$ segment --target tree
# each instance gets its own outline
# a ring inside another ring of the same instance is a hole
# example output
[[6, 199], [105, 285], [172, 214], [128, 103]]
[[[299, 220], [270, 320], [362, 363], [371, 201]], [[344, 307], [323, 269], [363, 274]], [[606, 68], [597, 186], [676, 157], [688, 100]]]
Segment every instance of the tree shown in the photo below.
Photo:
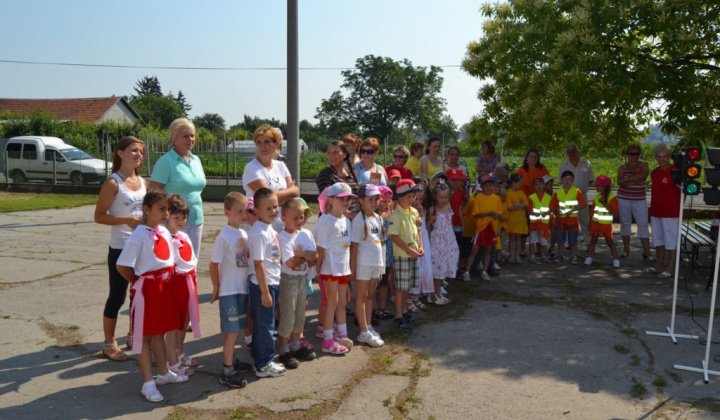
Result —
[[244, 113], [243, 122], [231, 127], [231, 129], [237, 126], [241, 127], [251, 134], [260, 126], [264, 124], [279, 128], [283, 134], [287, 133], [287, 124], [278, 120], [274, 119], [263, 119], [256, 116], [252, 117]]
[[136, 94], [132, 99], [148, 95], [150, 95], [158, 97], [162, 96], [162, 93], [159, 81], [157, 76], [145, 76], [136, 82], [135, 90]]
[[179, 90], [177, 95], [175, 98], [175, 100], [182, 109], [185, 115], [187, 116], [192, 107], [189, 103], [188, 104], [186, 98], [184, 95], [181, 90]]
[[341, 87], [347, 92], [346, 97], [338, 90], [322, 101], [316, 116], [324, 127], [358, 126], [368, 134], [382, 138], [390, 134], [393, 128], [403, 126], [410, 129], [419, 128], [426, 131], [432, 129], [434, 123], [441, 120], [446, 101], [438, 95], [442, 87], [441, 68], [433, 66], [428, 70], [423, 67], [415, 67], [406, 59], [400, 62], [387, 58], [370, 55], [356, 60], [355, 69], [342, 71], [344, 81]]
[[202, 115], [194, 118], [193, 122], [196, 126], [203, 127], [213, 132], [225, 131], [225, 119], [218, 114], [214, 113], [206, 113]]
[[172, 97], [164, 96], [155, 96], [151, 94], [147, 94], [132, 100], [130, 104], [138, 113], [146, 123], [161, 128], [167, 128], [175, 119], [184, 117], [185, 115], [182, 109]]
[[660, 122], [666, 134], [681, 131], [688, 136], [708, 140], [719, 135], [720, 81], [718, 30], [720, 23], [720, 6], [714, 3], [685, 0], [617, 0], [612, 2], [580, 0], [513, 0], [503, 4], [486, 4], [481, 11], [487, 18], [481, 39], [469, 44], [463, 66], [468, 73], [488, 82], [480, 89], [479, 97], [485, 106], [472, 126], [476, 132], [495, 139], [502, 135], [510, 146], [542, 145], [546, 149], [558, 150], [569, 141], [581, 142], [590, 148], [609, 150], [633, 140], [641, 139], [652, 121]]

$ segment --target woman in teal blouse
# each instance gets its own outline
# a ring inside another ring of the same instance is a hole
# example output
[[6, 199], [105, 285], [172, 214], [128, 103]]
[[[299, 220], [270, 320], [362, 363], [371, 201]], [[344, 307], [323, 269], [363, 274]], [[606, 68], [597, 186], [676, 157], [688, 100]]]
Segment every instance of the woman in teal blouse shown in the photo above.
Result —
[[193, 123], [184, 117], [173, 121], [169, 128], [169, 133], [173, 148], [159, 159], [153, 167], [150, 184], [150, 189], [161, 189], [170, 194], [176, 194], [182, 197], [187, 203], [190, 210], [186, 226], [182, 229], [190, 237], [195, 255], [199, 255], [201, 242], [202, 230], [204, 220], [201, 193], [207, 183], [200, 159], [191, 153], [195, 143], [195, 127]]

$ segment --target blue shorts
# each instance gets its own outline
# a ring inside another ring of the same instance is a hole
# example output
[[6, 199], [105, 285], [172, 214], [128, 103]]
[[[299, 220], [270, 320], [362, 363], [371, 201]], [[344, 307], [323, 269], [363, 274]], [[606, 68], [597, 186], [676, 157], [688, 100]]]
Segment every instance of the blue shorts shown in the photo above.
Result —
[[561, 244], [565, 244], [566, 236], [568, 240], [570, 245], [576, 245], [578, 242], [578, 236], [579, 232], [578, 231], [572, 232], [567, 232], [567, 233], [562, 229], [558, 229], [557, 234], [557, 243]]
[[232, 295], [224, 296], [219, 297], [220, 323], [222, 333], [239, 333], [245, 329], [247, 320], [248, 295], [244, 294], [236, 294]]

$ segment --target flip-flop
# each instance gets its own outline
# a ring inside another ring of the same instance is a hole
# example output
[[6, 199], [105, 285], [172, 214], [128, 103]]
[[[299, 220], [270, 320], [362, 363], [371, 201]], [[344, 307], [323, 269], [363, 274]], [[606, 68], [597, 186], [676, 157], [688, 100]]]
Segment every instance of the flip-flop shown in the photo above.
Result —
[[644, 273], [653, 274], [660, 273], [653, 267], [649, 267], [643, 270]]
[[664, 271], [658, 275], [659, 278], [663, 278], [663, 279], [667, 278], [672, 277], [672, 274], [665, 271]]

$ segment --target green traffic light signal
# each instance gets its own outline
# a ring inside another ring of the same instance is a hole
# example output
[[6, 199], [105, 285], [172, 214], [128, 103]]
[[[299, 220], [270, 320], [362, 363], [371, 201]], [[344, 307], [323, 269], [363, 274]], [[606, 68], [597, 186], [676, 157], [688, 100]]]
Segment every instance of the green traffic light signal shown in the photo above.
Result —
[[695, 181], [688, 181], [684, 188], [684, 193], [687, 195], [698, 195], [700, 191], [700, 187], [701, 187], [699, 183]]

